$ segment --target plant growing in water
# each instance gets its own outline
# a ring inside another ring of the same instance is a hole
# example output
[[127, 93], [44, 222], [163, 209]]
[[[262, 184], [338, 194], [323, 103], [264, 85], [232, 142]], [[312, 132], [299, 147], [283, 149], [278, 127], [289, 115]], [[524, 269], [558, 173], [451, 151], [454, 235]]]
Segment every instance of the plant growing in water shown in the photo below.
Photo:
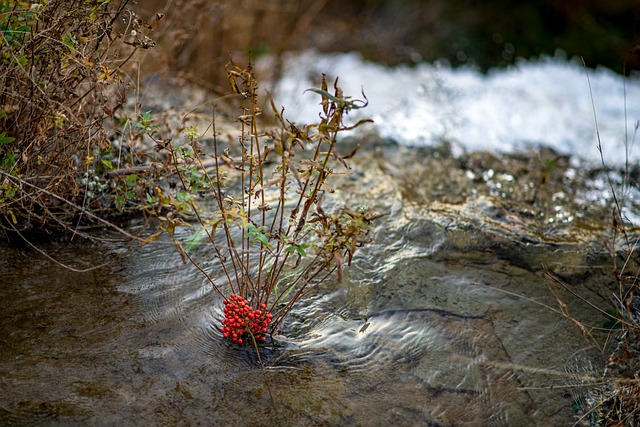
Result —
[[[251, 67], [243, 68], [231, 63], [228, 70], [232, 90], [241, 101], [240, 134], [238, 145], [220, 142], [213, 122], [212, 158], [206, 159], [195, 127], [186, 128], [184, 143], [166, 145], [181, 187], [175, 196], [167, 196], [161, 191], [149, 199], [152, 210], [163, 222], [161, 227], [172, 237], [183, 258], [191, 261], [207, 278], [218, 293], [224, 297], [224, 318], [221, 329], [224, 337], [238, 344], [264, 341], [267, 333], [276, 331], [286, 315], [296, 303], [327, 280], [334, 272], [341, 280], [343, 267], [350, 264], [354, 253], [363, 244], [375, 215], [364, 208], [337, 207], [330, 204], [328, 195], [334, 191], [328, 184], [328, 178], [340, 169], [349, 170], [347, 161], [356, 152], [340, 154], [337, 149], [338, 133], [360, 126], [369, 120], [362, 120], [351, 126], [345, 125], [344, 120], [349, 111], [367, 106], [366, 100], [355, 100], [343, 94], [336, 81], [330, 94], [324, 75], [320, 89], [309, 89], [320, 95], [322, 110], [319, 124], [300, 126], [287, 121], [271, 100], [271, 108], [280, 129], [261, 132], [257, 124], [261, 112], [258, 106], [257, 85]], [[191, 255], [191, 249], [204, 240], [212, 247], [216, 263], [223, 273], [223, 284], [214, 279]], [[189, 215], [193, 215], [200, 227], [187, 243], [180, 241], [174, 232], [177, 226], [184, 226]], [[196, 204], [198, 194], [213, 202], [214, 208], [208, 212]]]

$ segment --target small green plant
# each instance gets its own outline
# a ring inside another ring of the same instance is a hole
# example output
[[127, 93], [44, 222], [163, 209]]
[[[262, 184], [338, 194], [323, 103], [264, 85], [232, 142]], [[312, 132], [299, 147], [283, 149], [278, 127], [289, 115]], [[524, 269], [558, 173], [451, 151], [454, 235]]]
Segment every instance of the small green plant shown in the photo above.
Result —
[[[350, 264], [356, 249], [364, 244], [372, 222], [377, 216], [365, 208], [352, 209], [331, 204], [330, 196], [333, 191], [328, 180], [333, 174], [349, 172], [348, 158], [355, 153], [341, 154], [338, 148], [338, 136], [340, 132], [360, 126], [366, 119], [348, 127], [343, 121], [350, 111], [366, 107], [366, 100], [355, 100], [343, 94], [336, 81], [330, 94], [324, 76], [320, 88], [310, 90], [320, 95], [322, 110], [319, 124], [300, 126], [287, 121], [271, 100], [271, 107], [279, 128], [263, 132], [258, 127], [260, 112], [257, 97], [257, 84], [250, 67], [241, 68], [231, 62], [228, 70], [231, 87], [241, 104], [241, 114], [238, 121], [241, 132], [237, 145], [220, 141], [213, 122], [214, 135], [210, 154], [206, 153], [194, 127], [185, 129], [186, 142], [167, 145], [181, 186], [170, 198], [159, 190], [160, 199], [152, 198], [156, 214], [173, 206], [173, 215], [164, 214], [157, 216], [163, 221], [162, 228], [171, 235], [183, 257], [189, 259], [204, 273], [215, 289], [224, 299], [225, 310], [221, 330], [224, 336], [235, 343], [254, 343], [265, 339], [267, 332], [277, 331], [283, 319], [295, 304], [335, 274], [341, 280], [343, 267]], [[209, 245], [224, 277], [221, 283], [195, 261], [190, 252], [199, 242]], [[199, 224], [197, 230], [187, 242], [179, 242], [174, 232], [176, 226], [186, 225], [186, 204]], [[214, 208], [204, 208], [197, 204], [198, 195], [213, 203]], [[204, 156], [210, 157], [205, 165]]]

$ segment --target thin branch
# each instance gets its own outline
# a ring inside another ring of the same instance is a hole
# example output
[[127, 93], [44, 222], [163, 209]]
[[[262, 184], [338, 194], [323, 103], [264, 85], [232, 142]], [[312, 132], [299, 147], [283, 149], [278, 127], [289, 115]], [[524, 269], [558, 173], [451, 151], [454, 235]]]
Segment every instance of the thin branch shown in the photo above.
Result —
[[91, 271], [102, 268], [108, 265], [107, 263], [101, 264], [100, 265], [84, 269], [78, 269], [70, 266], [57, 260], [48, 254], [43, 250], [39, 248], [22, 235], [20, 231], [12, 224], [9, 222], [12, 231], [16, 233], [19, 237], [33, 249], [51, 261], [60, 266], [68, 270], [78, 273], [83, 273]]

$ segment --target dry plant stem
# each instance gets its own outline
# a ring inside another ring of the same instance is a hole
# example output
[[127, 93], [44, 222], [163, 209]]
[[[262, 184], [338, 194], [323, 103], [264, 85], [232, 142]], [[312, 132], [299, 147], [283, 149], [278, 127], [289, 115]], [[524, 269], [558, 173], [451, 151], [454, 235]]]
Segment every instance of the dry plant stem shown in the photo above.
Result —
[[[629, 179], [629, 143], [627, 131], [626, 100], [626, 80], [624, 80], [625, 84], [625, 146], [626, 152], [625, 169], [625, 173], [622, 185], [622, 197], [619, 197], [604, 158], [602, 143], [599, 132], [598, 123], [593, 95], [589, 75], [583, 60], [591, 100], [599, 152], [601, 163], [606, 172], [609, 187], [614, 203], [614, 208], [612, 218], [612, 247], [609, 249], [614, 263], [614, 272], [618, 285], [618, 299], [621, 307], [627, 307], [629, 301], [637, 288], [636, 284], [638, 275], [635, 275], [634, 282], [624, 290], [622, 277], [626, 270], [632, 255], [636, 249], [639, 237], [632, 243], [624, 225], [624, 216], [623, 211], [625, 199], [625, 194], [630, 186]], [[619, 236], [622, 236], [626, 248], [627, 256], [622, 267], [618, 268], [618, 263], [615, 246]], [[640, 124], [640, 123], [636, 125], [636, 133]], [[626, 323], [627, 328], [633, 326]], [[617, 321], [622, 321], [622, 319], [614, 319]]]
[[[317, 195], [318, 188], [323, 181], [319, 176], [316, 181], [316, 184], [311, 195], [304, 204], [303, 210], [297, 219], [298, 225], [297, 225], [293, 235], [293, 240], [296, 241], [304, 225], [310, 208]], [[269, 276], [273, 280], [266, 286], [269, 291], [275, 286], [275, 282], [279, 276], [280, 277], [289, 257], [289, 253], [286, 253], [282, 261], [279, 266], [275, 262], [273, 268], [278, 270], [273, 270]], [[291, 214], [292, 218], [295, 218], [298, 208], [303, 202], [305, 198], [305, 194], [309, 186], [312, 179], [311, 174], [305, 181], [300, 192], [300, 195], [293, 213]], [[328, 160], [333, 144], [336, 140], [332, 140], [329, 150], [322, 163], [324, 169]], [[321, 144], [319, 141], [314, 154], [313, 161], [316, 162], [320, 154]], [[293, 222], [290, 222], [286, 232], [286, 236], [290, 234], [293, 227]], [[267, 292], [267, 299], [270, 293], [271, 292]]]
[[[283, 230], [284, 218], [284, 213], [286, 197], [286, 180], [290, 158], [285, 154], [288, 153], [282, 146], [282, 156], [281, 160], [282, 164], [281, 170], [282, 170], [281, 182], [279, 188], [279, 192], [280, 192], [275, 214], [271, 226], [271, 230]], [[270, 294], [277, 279], [275, 272], [275, 268], [278, 264], [284, 243], [279, 241], [278, 240], [273, 265], [269, 271], [265, 280], [265, 286], [260, 299], [268, 300]], [[282, 141], [284, 141], [284, 136], [282, 132], [280, 136]], [[272, 101], [271, 100], [274, 111], [276, 111]], [[276, 221], [278, 225], [277, 229], [275, 227]]]
[[[211, 276], [190, 256], [188, 252], [183, 250], [180, 242], [172, 234], [171, 237], [182, 256], [186, 257], [207, 279], [218, 293], [224, 297], [224, 294], [217, 285]], [[213, 236], [210, 232], [195, 203], [191, 203], [192, 209], [198, 221], [205, 231], [208, 239], [212, 244], [219, 258], [223, 260], [223, 256], [215, 242]], [[189, 189], [183, 175], [180, 171], [176, 152], [172, 147], [171, 151], [176, 174], [180, 180], [184, 189]], [[211, 179], [208, 175], [206, 170], [198, 153], [198, 149], [194, 142], [192, 145], [196, 159], [206, 175], [207, 180], [211, 183]], [[233, 283], [224, 262], [221, 262], [225, 274], [234, 292]], [[213, 125], [214, 136], [215, 134], [215, 116], [214, 119]], [[216, 171], [218, 170], [216, 166]]]
[[599, 132], [599, 128], [591, 84], [589, 74], [586, 68], [586, 65], [583, 59], [583, 67], [584, 67], [589, 89], [592, 106], [592, 110], [596, 132], [597, 142], [598, 142], [597, 146], [600, 156], [601, 163], [605, 169], [609, 186], [614, 202], [613, 230], [616, 236], [619, 230], [623, 236], [629, 248], [630, 246], [624, 227], [620, 227], [623, 219], [622, 214], [622, 209], [623, 203], [618, 199], [618, 195], [604, 158], [602, 143]]
[[[220, 172], [221, 168], [220, 157], [218, 150], [218, 143], [217, 134], [215, 126], [215, 115], [214, 117], [213, 131], [214, 133], [214, 153], [216, 177], [214, 184], [216, 189], [215, 194], [216, 200], [221, 213], [221, 220], [225, 236], [227, 242], [228, 254], [232, 263], [236, 281], [235, 283], [239, 284], [237, 261], [235, 255], [234, 242], [230, 230], [228, 222], [226, 220], [227, 215], [225, 210], [221, 183], [222, 179]], [[232, 281], [227, 272], [226, 273], [229, 279], [230, 286], [233, 293], [240, 293], [240, 289], [235, 289]], [[224, 260], [224, 256], [219, 259]], [[216, 246], [214, 241], [213, 243], [214, 247]], [[222, 254], [218, 253], [219, 257]]]
[[[257, 158], [260, 190], [260, 201], [261, 203], [258, 208], [261, 213], [261, 225], [263, 228], [266, 224], [266, 211], [264, 208], [265, 204], [264, 185], [264, 174], [263, 165], [266, 160], [267, 151], [264, 158], [261, 151], [259, 138], [257, 124], [253, 119], [251, 122], [251, 138], [256, 147]], [[266, 252], [261, 250], [259, 256], [259, 263], [257, 283], [262, 283], [262, 273], [265, 261], [266, 261]], [[256, 103], [256, 99], [252, 97], [251, 104], [251, 113], [252, 117], [257, 117], [259, 113]], [[262, 302], [261, 298], [259, 298], [258, 303]], [[264, 246], [261, 242], [261, 248], [262, 250]], [[251, 191], [248, 198], [251, 199]], [[267, 150], [265, 146], [265, 151]]]
[[[211, 284], [214, 289], [218, 294], [224, 298], [225, 294], [222, 292], [213, 279], [195, 260], [191, 257], [187, 251], [183, 251], [186, 257], [192, 265], [193, 265], [204, 275]], [[178, 246], [180, 242], [177, 242], [174, 237], [174, 241]]]
[[[244, 97], [242, 109], [244, 114], [248, 113], [251, 119], [247, 119], [249, 126], [249, 151], [248, 158], [246, 158], [247, 154], [244, 135], [246, 135], [245, 122], [244, 117], [240, 118], [242, 129], [242, 139], [241, 143], [243, 151], [242, 182], [243, 207], [245, 206], [245, 202], [244, 198], [246, 194], [247, 217], [250, 221], [252, 217], [253, 199], [256, 183], [254, 183], [254, 171], [257, 176], [257, 183], [260, 187], [259, 193], [261, 201], [261, 206], [264, 206], [264, 182], [263, 165], [265, 160], [262, 156], [259, 139], [256, 118], [259, 114], [256, 104], [257, 86], [254, 79], [250, 78], [246, 81], [248, 86], [247, 95]], [[251, 286], [251, 295], [258, 295], [265, 258], [264, 244], [260, 242], [260, 247], [258, 265], [258, 274], [255, 284], [249, 275], [249, 271], [245, 271], [246, 275], [245, 282]], [[246, 266], [251, 265], [250, 258], [251, 254], [250, 247], [250, 236], [248, 236], [242, 241], [247, 245], [242, 249], [246, 251]], [[261, 216], [260, 227], [265, 226], [266, 220], [266, 215], [264, 209], [261, 209]], [[245, 183], [246, 166], [248, 165], [248, 183]], [[248, 294], [243, 296], [247, 298]]]
[[[333, 163], [348, 167], [343, 156], [336, 155], [337, 133], [348, 128], [343, 123], [343, 116], [350, 110], [360, 108], [367, 103], [358, 104], [343, 95], [335, 83], [335, 96], [328, 93], [325, 78], [318, 92], [321, 96], [324, 114], [319, 124], [300, 127], [286, 121], [270, 102], [280, 127], [278, 131], [260, 132], [257, 119], [261, 114], [257, 101], [257, 84], [250, 67], [240, 68], [231, 61], [228, 71], [232, 90], [238, 96], [240, 109], [238, 146], [224, 146], [217, 134], [215, 108], [213, 114], [213, 162], [203, 162], [195, 126], [184, 131], [190, 143], [164, 144], [158, 146], [169, 151], [173, 169], [178, 176], [182, 188], [176, 196], [164, 197], [160, 191], [156, 211], [183, 257], [195, 264], [195, 260], [188, 252], [200, 234], [213, 247], [232, 294], [225, 298], [221, 331], [225, 337], [238, 344], [253, 342], [254, 348], [270, 329], [272, 333], [278, 329], [287, 313], [306, 296], [336, 273], [341, 280], [341, 266], [350, 264], [354, 251], [361, 246], [375, 216], [367, 213], [367, 209], [351, 210], [346, 207], [327, 209], [323, 206], [326, 194], [333, 191], [325, 183], [333, 173]], [[189, 205], [200, 227], [187, 246], [182, 245], [173, 233], [175, 227], [187, 225], [182, 218], [187, 218], [185, 204]], [[210, 218], [197, 208], [195, 193], [209, 190], [215, 205]], [[197, 266], [219, 294], [225, 292], [202, 267]], [[162, 209], [172, 208], [181, 216], [161, 214]], [[216, 230], [225, 234], [215, 239]]]
[[[219, 247], [215, 244], [214, 237], [206, 226], [206, 222], [201, 216], [195, 204], [192, 204], [194, 213], [195, 213], [199, 222], [205, 231], [209, 242], [211, 243], [214, 248], [216, 255], [220, 260], [225, 259], [223, 255], [220, 251]], [[204, 165], [194, 146], [194, 151], [197, 160], [208, 182], [211, 184], [212, 182]], [[224, 272], [227, 279], [230, 284], [232, 292], [237, 292], [234, 288], [232, 280], [228, 270], [224, 262], [221, 262], [222, 267]], [[212, 284], [218, 289], [208, 274], [206, 274], [207, 277]], [[214, 121], [213, 130], [215, 136], [215, 116]], [[202, 272], [203, 270], [199, 266], [198, 267]]]
[[[254, 167], [249, 164], [245, 137], [246, 133], [245, 121], [242, 116], [239, 120], [241, 125], [241, 136], [239, 141], [241, 149], [241, 163], [239, 167], [241, 171], [240, 190], [240, 194], [241, 202], [240, 206], [242, 219], [246, 215], [249, 219], [251, 212], [250, 195], [245, 194], [251, 190], [247, 189], [246, 180], [246, 169], [248, 165], [250, 175]], [[239, 264], [243, 267], [241, 270], [241, 296], [246, 299], [248, 298], [247, 286], [249, 279], [247, 270], [250, 263], [249, 243], [248, 238], [245, 234], [245, 227], [241, 227], [241, 252], [240, 256], [244, 258], [246, 255], [246, 260], [242, 259]], [[246, 99], [243, 99], [242, 106], [243, 115], [246, 110]], [[253, 146], [252, 141], [250, 141], [251, 149]], [[246, 205], [247, 212], [244, 211]], [[247, 203], [246, 197], [250, 202]]]
[[[532, 367], [525, 365], [506, 362], [499, 362], [486, 359], [476, 359], [463, 356], [455, 356], [454, 360], [462, 362], [466, 364], [473, 364], [512, 371], [519, 371], [535, 373], [541, 373], [547, 375], [558, 377], [564, 377], [578, 379], [584, 383], [577, 386], [579, 387], [588, 387], [601, 384], [604, 384], [603, 378], [586, 375], [577, 375], [576, 373], [543, 368]], [[622, 385], [636, 385], [640, 384], [640, 378], [629, 379], [625, 378], [610, 378], [615, 382]], [[561, 388], [576, 387], [575, 385], [553, 385], [554, 388], [558, 387]]]
[[[284, 307], [277, 311], [274, 316], [273, 329], [277, 330], [287, 314], [297, 302], [303, 299], [310, 292], [329, 278], [335, 271], [337, 267], [334, 267], [326, 272], [325, 276], [318, 280], [315, 285], [308, 287], [311, 282], [321, 271], [321, 269], [315, 273], [312, 278], [305, 280], [304, 286], [301, 286], [299, 290]], [[277, 300], [273, 303], [272, 307], [276, 307]]]
[[[576, 292], [568, 286], [554, 274], [545, 268], [545, 274], [549, 277], [555, 282], [562, 286], [564, 289], [583, 302], [592, 308], [611, 320], [617, 321], [621, 321], [604, 310], [594, 304]], [[622, 322], [624, 323], [630, 326], [627, 322]]]

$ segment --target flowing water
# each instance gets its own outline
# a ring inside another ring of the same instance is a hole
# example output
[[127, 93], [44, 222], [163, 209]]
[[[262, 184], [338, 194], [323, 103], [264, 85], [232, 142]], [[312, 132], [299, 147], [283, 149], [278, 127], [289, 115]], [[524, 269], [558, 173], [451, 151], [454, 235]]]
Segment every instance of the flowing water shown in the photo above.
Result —
[[[0, 399], [0, 423], [11, 425], [194, 425], [449, 425], [466, 426], [571, 425], [576, 420], [571, 408], [581, 376], [599, 372], [600, 355], [586, 343], [575, 326], [559, 314], [553, 291], [564, 298], [578, 319], [599, 327], [604, 318], [591, 312], [543, 275], [543, 264], [563, 275], [582, 296], [602, 304], [597, 292], [589, 290], [605, 279], [606, 258], [585, 242], [548, 242], [496, 226], [476, 205], [465, 217], [463, 204], [457, 219], [426, 209], [424, 199], [408, 191], [411, 171], [402, 159], [427, 165], [436, 153], [405, 149], [405, 156], [391, 154], [404, 151], [388, 145], [362, 152], [353, 176], [342, 181], [344, 199], [352, 204], [366, 197], [369, 204], [388, 213], [375, 228], [370, 245], [360, 252], [343, 283], [331, 282], [292, 313], [282, 334], [261, 355], [266, 368], [261, 370], [253, 350], [228, 346], [216, 328], [221, 318], [221, 300], [195, 268], [183, 265], [169, 242], [128, 248], [119, 243], [40, 246], [59, 261], [78, 269], [105, 265], [89, 272], [72, 272], [26, 248], [2, 248], [0, 362], [3, 393]], [[499, 209], [487, 195], [484, 210]], [[483, 218], [484, 226], [470, 215]]]
[[[367, 204], [386, 215], [377, 222], [369, 245], [358, 253], [342, 284], [332, 280], [292, 311], [281, 334], [261, 352], [262, 370], [254, 350], [228, 345], [218, 330], [223, 302], [195, 268], [183, 264], [170, 243], [162, 241], [142, 247], [117, 242], [38, 245], [52, 257], [79, 270], [98, 267], [84, 272], [72, 271], [24, 246], [0, 247], [0, 425], [301, 425], [494, 426], [573, 425], [578, 419], [572, 407], [587, 389], [580, 386], [587, 377], [601, 374], [604, 364], [600, 353], [582, 337], [578, 322], [587, 327], [601, 327], [605, 318], [569, 291], [601, 307], [609, 304], [602, 285], [612, 283], [610, 260], [602, 248], [608, 210], [592, 200], [597, 177], [591, 174], [589, 184], [567, 157], [560, 160], [555, 180], [541, 181], [536, 155], [502, 156], [457, 153], [447, 145], [432, 148], [406, 147], [375, 137], [358, 136], [364, 146], [356, 157], [352, 174], [338, 178], [336, 199], [351, 205]], [[545, 268], [563, 279], [566, 289], [545, 274]], [[560, 300], [574, 321], [562, 316]], [[131, 223], [132, 233], [142, 228]]]
[[[640, 118], [640, 82], [637, 77], [625, 79], [607, 69], [585, 69], [579, 62], [548, 58], [519, 62], [510, 68], [490, 70], [486, 75], [469, 68], [452, 68], [445, 65], [427, 63], [391, 68], [363, 60], [358, 53], [338, 54], [305, 53], [285, 55], [282, 75], [274, 89], [274, 96], [291, 120], [313, 123], [317, 120], [319, 97], [306, 89], [318, 86], [323, 72], [331, 82], [337, 77], [345, 95], [361, 100], [363, 92], [370, 103], [366, 108], [353, 113], [354, 118], [371, 117], [375, 122], [371, 127], [383, 138], [393, 140], [402, 145], [418, 146], [433, 145], [445, 140], [455, 143], [462, 149], [498, 152], [512, 152], [542, 145], [563, 154], [578, 156], [595, 164], [600, 162], [595, 122], [597, 121], [602, 147], [607, 163], [623, 164], [628, 156], [632, 161], [640, 160], [640, 151], [633, 147], [634, 125]], [[274, 68], [268, 62], [263, 68]]]

